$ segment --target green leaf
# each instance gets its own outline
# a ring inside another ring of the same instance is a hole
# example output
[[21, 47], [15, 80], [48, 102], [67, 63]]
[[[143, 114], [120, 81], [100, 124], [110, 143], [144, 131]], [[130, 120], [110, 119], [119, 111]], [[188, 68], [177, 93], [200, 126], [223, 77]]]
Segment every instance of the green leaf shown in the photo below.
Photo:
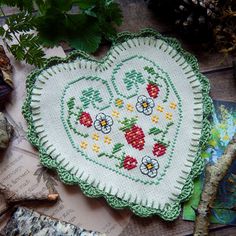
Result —
[[48, 8], [44, 16], [38, 16], [36, 20], [36, 29], [37, 27], [39, 37], [42, 43], [46, 42], [46, 44], [50, 44], [52, 46], [58, 43], [62, 40], [65, 40], [66, 34], [66, 28], [65, 23], [66, 19], [66, 15], [58, 10], [54, 10], [50, 8], [49, 10]]
[[112, 152], [112, 154], [114, 154], [120, 151], [124, 145], [125, 144], [119, 143], [118, 143], [114, 145]]
[[101, 34], [100, 29], [97, 22], [96, 22], [89, 17], [86, 17], [86, 20], [81, 21], [81, 18], [77, 18], [78, 20], [77, 24], [79, 24], [79, 26], [74, 30], [69, 33], [74, 33], [74, 36], [70, 35], [67, 36], [67, 39], [71, 46], [77, 49], [85, 51], [89, 53], [95, 52], [101, 42], [102, 35]]
[[1, 25], [0, 28], [0, 36], [4, 37], [2, 36], [4, 36], [5, 30]]
[[81, 10], [86, 10], [95, 6], [96, 2], [96, 0], [85, 0], [87, 1], [83, 0], [74, 0], [73, 3], [78, 5]]
[[103, 101], [102, 97], [101, 96], [99, 91], [97, 90], [95, 90], [91, 87], [89, 87], [89, 88], [82, 91], [82, 97], [81, 95], [80, 100], [83, 104], [83, 106], [86, 110], [90, 104], [91, 102], [93, 106], [96, 107], [95, 103], [99, 103]]
[[[66, 41], [74, 48], [85, 51], [89, 53], [95, 52], [99, 46], [103, 37], [110, 40], [116, 35], [115, 25], [120, 25], [122, 21], [122, 16], [120, 8], [118, 4], [110, 0], [14, 0], [10, 1], [4, 0], [0, 0], [0, 4], [4, 3], [9, 6], [16, 6], [22, 10], [23, 12], [13, 15], [6, 20], [9, 27], [8, 31], [0, 27], [0, 34], [4, 40], [13, 40], [12, 35], [16, 35], [23, 32], [24, 33], [36, 28], [38, 32], [37, 44], [38, 46], [42, 44], [49, 46], [54, 46], [62, 41]], [[25, 52], [27, 57], [28, 62], [32, 63], [33, 60], [32, 55], [34, 52], [36, 57], [43, 55], [42, 50], [37, 50], [36, 45], [31, 45], [31, 47], [29, 42], [27, 53], [25, 50], [25, 46], [21, 45], [12, 47], [12, 51], [18, 58], [22, 58], [23, 52]], [[35, 15], [33, 13], [35, 6], [38, 11]], [[36, 39], [31, 39], [33, 44]], [[29, 37], [26, 41], [29, 41]], [[25, 43], [23, 39], [22, 43]]]
[[23, 60], [24, 60], [24, 58], [25, 52], [23, 47], [21, 46], [23, 45], [14, 44], [12, 45], [8, 48], [12, 54], [13, 54], [16, 59], [20, 61]]
[[105, 39], [110, 40], [112, 40], [115, 36], [116, 38], [117, 33], [115, 27], [113, 26], [114, 25], [104, 21], [102, 24], [100, 21], [100, 26], [102, 33], [105, 38]]
[[26, 32], [27, 32], [33, 29], [34, 29], [35, 25], [34, 19], [35, 19], [33, 15], [26, 13], [28, 12], [23, 12], [13, 15], [11, 15], [6, 21], [7, 26], [8, 24], [9, 30], [10, 31], [15, 33]]
[[1, 25], [0, 28], [0, 36], [4, 39], [2, 40], [6, 40], [6, 39], [10, 41], [14, 40], [13, 39], [13, 38], [9, 30], [5, 30]]
[[21, 10], [25, 10], [31, 12], [33, 11], [33, 5], [34, 1], [30, 0], [9, 0], [11, 1], [7, 0], [1, 0], [0, 3], [1, 5], [5, 5], [13, 7], [17, 6], [15, 7], [17, 7]]
[[104, 14], [107, 20], [111, 21], [118, 25], [118, 26], [122, 24], [123, 18], [121, 9], [118, 3], [111, 1], [103, 0], [101, 1], [106, 3], [104, 4], [105, 8], [105, 14]]
[[125, 74], [126, 77], [123, 79], [126, 86], [127, 90], [131, 90], [133, 87], [133, 86], [137, 87], [138, 82], [140, 84], [144, 84], [145, 82], [144, 78], [143, 77], [142, 73], [138, 72], [134, 71], [136, 70], [131, 70], [133, 71], [127, 72]]
[[68, 108], [71, 110], [73, 110], [75, 106], [75, 98], [73, 97], [71, 97], [67, 103]]
[[150, 129], [148, 133], [149, 134], [157, 135], [158, 134], [162, 132], [162, 130], [158, 128], [154, 127]]
[[123, 126], [119, 128], [120, 130], [125, 132], [130, 129], [136, 124], [138, 119], [136, 118], [138, 117], [133, 117], [129, 119], [128, 118], [124, 118], [124, 119], [123, 121], [119, 121], [119, 123], [123, 124]]
[[201, 155], [202, 158], [207, 159], [205, 158], [210, 158], [211, 156], [212, 155], [208, 152], [202, 152]]
[[57, 9], [63, 12], [67, 12], [67, 11], [71, 10], [73, 4], [73, 0], [47, 0], [47, 4], [45, 5], [48, 5], [48, 8], [55, 9]]
[[19, 36], [19, 44], [14, 44], [10, 46], [9, 47], [10, 52], [14, 55], [17, 60], [22, 61], [20, 60], [24, 60], [29, 64], [34, 65], [38, 67], [40, 67], [44, 64], [45, 60], [44, 55], [45, 57], [45, 55], [41, 47], [39, 46], [38, 37], [32, 34], [23, 34]]

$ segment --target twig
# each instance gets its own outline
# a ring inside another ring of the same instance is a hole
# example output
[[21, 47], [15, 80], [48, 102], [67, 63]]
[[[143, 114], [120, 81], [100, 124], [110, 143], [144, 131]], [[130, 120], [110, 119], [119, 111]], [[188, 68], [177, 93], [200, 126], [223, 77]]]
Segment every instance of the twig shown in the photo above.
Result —
[[216, 196], [218, 186], [220, 182], [226, 174], [233, 161], [236, 159], [236, 133], [233, 138], [228, 145], [223, 155], [218, 160], [216, 164], [212, 165], [207, 165], [206, 167], [205, 182], [199, 205], [197, 210], [196, 211], [196, 218], [195, 223], [194, 236], [200, 236], [208, 235], [209, 219], [209, 211], [213, 204], [213, 202]]
[[29, 196], [19, 195], [9, 190], [7, 187], [0, 183], [0, 191], [4, 196], [5, 200], [7, 204], [13, 204], [24, 201], [41, 200], [55, 201], [58, 199], [59, 195], [60, 194], [54, 193], [52, 193], [38, 196], [33, 194], [34, 195]]
[[31, 202], [40, 201], [48, 201], [53, 202], [58, 200], [59, 196], [59, 194], [55, 193], [48, 194], [38, 196], [34, 195], [28, 197], [20, 195], [18, 195], [11, 191], [4, 185], [0, 183], [0, 193], [2, 193], [4, 197], [5, 201], [5, 205], [6, 204], [3, 209], [0, 210], [0, 218], [8, 212], [14, 207], [20, 204], [23, 204]]

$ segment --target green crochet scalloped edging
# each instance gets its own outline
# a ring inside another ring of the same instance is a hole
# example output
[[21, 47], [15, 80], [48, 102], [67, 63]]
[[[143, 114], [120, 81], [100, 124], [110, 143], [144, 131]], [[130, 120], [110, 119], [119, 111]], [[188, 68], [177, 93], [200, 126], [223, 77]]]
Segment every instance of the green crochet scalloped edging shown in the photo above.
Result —
[[210, 85], [208, 79], [200, 73], [197, 60], [194, 56], [186, 52], [182, 49], [180, 44], [176, 39], [164, 37], [157, 32], [150, 29], [145, 29], [136, 34], [125, 32], [118, 34], [117, 38], [114, 39], [112, 48], [116, 45], [133, 38], [140, 37], [154, 37], [162, 40], [174, 48], [188, 63], [192, 68], [193, 71], [202, 85], [203, 101], [203, 113], [204, 117], [203, 122], [203, 127], [201, 135], [199, 148], [193, 164], [192, 169], [182, 189], [181, 193], [174, 204], [168, 205], [163, 209], [156, 209], [147, 207], [137, 204], [128, 202], [109, 194], [90, 185], [76, 177], [63, 167], [55, 160], [45, 153], [46, 151], [39, 141], [34, 124], [31, 109], [31, 97], [33, 88], [38, 74], [39, 74], [44, 70], [54, 65], [55, 65], [76, 60], [78, 57], [99, 63], [103, 63], [110, 54], [110, 52], [101, 60], [99, 61], [85, 53], [80, 51], [72, 52], [66, 59], [55, 57], [49, 59], [43, 69], [39, 69], [31, 73], [27, 78], [26, 84], [27, 94], [22, 110], [22, 112], [28, 124], [28, 132], [27, 132], [29, 141], [39, 150], [41, 163], [46, 167], [56, 170], [60, 178], [64, 183], [74, 185], [80, 184], [79, 185], [85, 195], [92, 197], [104, 197], [109, 204], [114, 208], [118, 209], [129, 208], [136, 214], [142, 217], [146, 217], [154, 215], [158, 215], [166, 220], [173, 220], [177, 218], [180, 213], [181, 207], [181, 203], [189, 199], [193, 191], [193, 179], [197, 177], [202, 172], [204, 165], [204, 163], [200, 155], [202, 149], [205, 145], [210, 136], [211, 126], [208, 119], [211, 115], [213, 110], [212, 100], [209, 96]]

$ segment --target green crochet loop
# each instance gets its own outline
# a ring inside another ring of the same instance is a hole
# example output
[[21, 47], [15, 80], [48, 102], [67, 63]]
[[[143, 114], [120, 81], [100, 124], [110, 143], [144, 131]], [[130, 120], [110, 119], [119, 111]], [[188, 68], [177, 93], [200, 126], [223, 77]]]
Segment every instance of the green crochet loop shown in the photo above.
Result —
[[46, 154], [46, 151], [40, 143], [36, 133], [32, 116], [31, 107], [31, 96], [37, 75], [41, 73], [44, 70], [54, 65], [71, 62], [79, 58], [87, 59], [89, 61], [94, 61], [102, 65], [106, 60], [110, 54], [110, 52], [108, 52], [107, 56], [103, 59], [99, 61], [85, 53], [80, 51], [72, 52], [66, 59], [55, 57], [49, 59], [43, 69], [39, 69], [31, 73], [27, 78], [26, 86], [27, 90], [27, 96], [22, 109], [22, 112], [29, 126], [28, 129], [28, 138], [31, 143], [39, 149], [41, 163], [48, 168], [54, 169], [57, 171], [60, 178], [65, 184], [74, 184], [79, 185], [84, 194], [90, 197], [104, 197], [111, 206], [118, 209], [129, 208], [137, 215], [142, 217], [146, 217], [154, 215], [158, 215], [166, 220], [173, 220], [177, 218], [181, 210], [181, 203], [189, 199], [193, 191], [193, 179], [199, 175], [203, 169], [204, 163], [200, 155], [202, 149], [206, 143], [210, 135], [211, 127], [210, 123], [208, 120], [212, 113], [213, 107], [211, 98], [209, 96], [210, 85], [208, 79], [200, 73], [197, 60], [193, 55], [184, 51], [181, 47], [180, 43], [175, 39], [163, 36], [157, 32], [150, 29], [145, 29], [136, 34], [125, 32], [118, 34], [117, 38], [114, 39], [112, 48], [116, 45], [131, 39], [141, 37], [154, 37], [162, 40], [177, 50], [180, 55], [185, 58], [185, 59], [192, 68], [195, 74], [202, 86], [204, 114], [204, 127], [202, 130], [199, 148], [190, 173], [181, 193], [173, 204], [166, 205], [163, 209], [156, 209], [142, 206], [142, 205], [132, 203], [123, 200], [90, 185], [73, 175], [52, 158]]

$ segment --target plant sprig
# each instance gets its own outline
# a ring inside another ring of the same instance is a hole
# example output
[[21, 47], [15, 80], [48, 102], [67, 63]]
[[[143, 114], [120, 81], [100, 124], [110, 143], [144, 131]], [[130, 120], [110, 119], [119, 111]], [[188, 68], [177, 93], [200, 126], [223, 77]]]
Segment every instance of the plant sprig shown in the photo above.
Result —
[[12, 53], [16, 60], [22, 61], [26, 61], [26, 63], [40, 67], [44, 65], [45, 59], [45, 54], [41, 45], [41, 41], [37, 35], [31, 31], [35, 29], [34, 18], [32, 15], [26, 12], [22, 12], [17, 14], [13, 15], [7, 19], [5, 23], [6, 23], [7, 27], [0, 26], [0, 35], [3, 39], [3, 40], [7, 47], [8, 51]]
[[[5, 22], [8, 26], [8, 28], [0, 27], [0, 34], [7, 46], [10, 52], [14, 55], [17, 60], [25, 60], [28, 64], [33, 64], [39, 67], [43, 65], [45, 60], [42, 46], [54, 46], [63, 41], [67, 41], [71, 47], [91, 53], [96, 51], [103, 39], [110, 40], [116, 35], [116, 30], [114, 26], [122, 24], [122, 13], [118, 4], [110, 0], [14, 0], [10, 1], [4, 0], [0, 0], [0, 6], [4, 4], [13, 7], [17, 7], [23, 12], [10, 16]], [[33, 35], [31, 30], [37, 30], [37, 34]], [[10, 43], [14, 38], [17, 43], [13, 44]]]

